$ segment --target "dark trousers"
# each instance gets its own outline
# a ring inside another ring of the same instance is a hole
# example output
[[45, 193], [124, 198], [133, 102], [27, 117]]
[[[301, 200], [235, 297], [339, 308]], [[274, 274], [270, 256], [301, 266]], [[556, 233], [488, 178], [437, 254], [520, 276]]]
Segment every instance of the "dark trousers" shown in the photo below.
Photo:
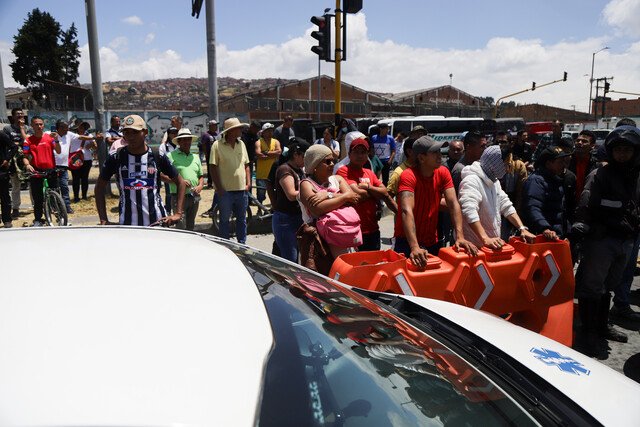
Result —
[[[32, 177], [30, 180], [30, 187], [34, 205], [34, 217], [35, 221], [42, 222], [44, 197], [43, 196], [43, 183], [44, 179], [40, 178]], [[48, 177], [48, 183], [50, 188], [58, 188], [58, 178], [56, 174], [50, 174]]]
[[206, 144], [203, 148], [207, 167], [207, 186], [213, 186], [213, 182], [211, 174], [211, 167], [209, 163], [210, 159], [211, 146]]
[[12, 222], [11, 211], [11, 199], [9, 185], [10, 187], [10, 178], [8, 172], [4, 175], [0, 175], [0, 202], [1, 214], [2, 222], [6, 224]]
[[85, 160], [81, 168], [76, 170], [71, 170], [72, 176], [72, 185], [73, 189], [74, 201], [79, 200], [80, 187], [82, 190], [82, 199], [86, 199], [89, 185], [89, 180], [88, 180], [92, 165], [92, 160]]
[[367, 234], [363, 234], [363, 244], [356, 249], [359, 251], [376, 251], [380, 250], [381, 246], [380, 237], [380, 231], [378, 230]]
[[388, 160], [381, 160], [383, 167], [381, 173], [382, 180], [385, 187], [388, 185], [389, 175], [391, 166]]

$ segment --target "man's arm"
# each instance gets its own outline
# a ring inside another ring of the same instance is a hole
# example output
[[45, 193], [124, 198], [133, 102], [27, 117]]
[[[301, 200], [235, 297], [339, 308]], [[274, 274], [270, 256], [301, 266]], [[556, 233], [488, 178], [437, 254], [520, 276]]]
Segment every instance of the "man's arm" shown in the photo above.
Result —
[[451, 187], [444, 190], [444, 197], [450, 212], [452, 223], [454, 227], [456, 239], [455, 245], [456, 249], [464, 248], [473, 256], [477, 255], [478, 249], [474, 244], [466, 240], [465, 241], [462, 225], [462, 213], [456, 195], [455, 189]]
[[211, 174], [214, 184], [216, 193], [220, 196], [222, 196], [225, 192], [226, 191], [222, 185], [220, 178], [219, 170], [218, 166], [214, 164], [210, 164], [211, 167], [212, 165]]
[[400, 209], [404, 234], [410, 249], [410, 258], [414, 265], [420, 268], [427, 266], [428, 254], [427, 250], [421, 248], [417, 239], [417, 234], [413, 210], [415, 206], [415, 202], [414, 193], [410, 191], [401, 191], [398, 196], [400, 203]]
[[277, 158], [282, 152], [281, 146], [279, 141], [277, 140], [276, 139], [275, 145], [275, 149], [267, 152], [268, 157]]
[[105, 225], [109, 224], [106, 208], [105, 197], [105, 189], [109, 182], [99, 177], [95, 185], [95, 198], [96, 208], [98, 213], [100, 225]]
[[245, 166], [245, 191], [249, 191], [249, 190], [251, 187], [251, 176], [250, 172], [249, 163], [246, 163]]
[[182, 219], [184, 211], [183, 209], [186, 190], [186, 182], [178, 173], [172, 178], [172, 182], [177, 186], [177, 201], [176, 212], [172, 215], [166, 218], [168, 225], [179, 222]]

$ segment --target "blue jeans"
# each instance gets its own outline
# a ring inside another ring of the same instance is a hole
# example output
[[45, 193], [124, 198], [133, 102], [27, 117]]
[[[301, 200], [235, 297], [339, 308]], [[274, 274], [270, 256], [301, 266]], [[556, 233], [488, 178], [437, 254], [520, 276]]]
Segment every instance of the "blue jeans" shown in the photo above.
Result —
[[256, 179], [256, 197], [261, 204], [266, 198], [266, 193], [267, 195], [266, 188], [268, 183], [268, 179]]
[[244, 244], [246, 241], [247, 228], [246, 213], [248, 202], [248, 197], [246, 191], [228, 191], [219, 197], [220, 217], [220, 227], [219, 232], [221, 238], [230, 239], [230, 231], [229, 222], [232, 214], [236, 218], [235, 223], [236, 238], [238, 242]]
[[275, 240], [279, 248], [281, 257], [296, 263], [298, 262], [298, 248], [297, 244], [296, 233], [303, 222], [301, 214], [290, 214], [278, 211], [274, 211], [272, 218], [272, 229]]
[[619, 284], [614, 289], [614, 305], [620, 308], [630, 307], [630, 303], [629, 299], [630, 295], [630, 290], [634, 277], [638, 254], [640, 250], [640, 234], [636, 239], [631, 253], [631, 257], [623, 270], [622, 277]]
[[70, 209], [71, 205], [71, 201], [69, 195], [68, 176], [68, 172], [67, 168], [59, 167], [55, 167], [59, 171], [59, 175], [58, 179], [60, 191], [65, 203], [67, 209]]

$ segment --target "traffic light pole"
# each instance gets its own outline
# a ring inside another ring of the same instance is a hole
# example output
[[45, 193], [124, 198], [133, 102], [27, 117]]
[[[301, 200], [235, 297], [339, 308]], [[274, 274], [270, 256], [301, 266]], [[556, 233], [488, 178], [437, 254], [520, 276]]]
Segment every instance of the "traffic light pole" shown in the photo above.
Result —
[[335, 125], [337, 130], [340, 126], [341, 116], [341, 68], [342, 53], [341, 22], [342, 13], [341, 6], [341, 0], [336, 0], [335, 19]]
[[567, 74], [565, 71], [564, 74], [563, 79], [560, 79], [536, 86], [536, 82], [533, 82], [532, 87], [527, 89], [503, 96], [497, 100], [495, 106], [494, 117], [497, 118], [499, 114], [499, 105], [504, 99], [523, 93], [530, 91], [533, 91], [537, 89], [567, 80]]

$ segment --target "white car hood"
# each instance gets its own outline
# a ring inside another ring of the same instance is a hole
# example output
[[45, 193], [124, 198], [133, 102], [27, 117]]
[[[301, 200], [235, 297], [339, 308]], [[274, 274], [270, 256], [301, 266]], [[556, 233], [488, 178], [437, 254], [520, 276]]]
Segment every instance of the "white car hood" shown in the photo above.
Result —
[[526, 366], [583, 408], [604, 425], [619, 426], [637, 426], [640, 418], [640, 385], [601, 363], [557, 342], [536, 333], [512, 324], [494, 315], [447, 302], [419, 297], [401, 296], [454, 322], [470, 332], [492, 344]]
[[254, 425], [260, 395], [264, 365], [273, 343], [272, 332], [262, 299], [248, 271], [231, 251], [194, 234], [165, 230], [123, 228], [41, 229], [31, 231], [11, 230], [0, 232], [0, 259], [5, 270], [0, 283], [0, 426], [18, 426], [107, 425], [112, 426], [175, 426]]

